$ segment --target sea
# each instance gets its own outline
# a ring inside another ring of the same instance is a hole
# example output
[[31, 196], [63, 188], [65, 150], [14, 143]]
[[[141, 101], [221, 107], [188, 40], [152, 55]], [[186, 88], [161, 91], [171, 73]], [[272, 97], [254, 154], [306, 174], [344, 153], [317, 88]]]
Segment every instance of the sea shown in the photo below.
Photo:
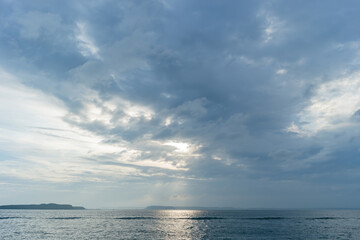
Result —
[[360, 239], [360, 210], [223, 210], [97, 210], [0, 210], [0, 240], [17, 239], [74, 239], [78, 240], [87, 239], [174, 239], [285, 239]]

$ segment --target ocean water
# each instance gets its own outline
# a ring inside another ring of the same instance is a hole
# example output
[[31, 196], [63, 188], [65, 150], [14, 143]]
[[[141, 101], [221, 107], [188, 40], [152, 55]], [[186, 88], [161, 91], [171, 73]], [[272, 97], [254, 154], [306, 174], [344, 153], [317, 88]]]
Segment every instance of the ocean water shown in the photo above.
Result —
[[79, 240], [86, 239], [231, 239], [360, 239], [360, 210], [296, 210], [292, 211], [284, 210], [246, 210], [232, 211], [182, 210], [0, 210], [0, 240], [15, 239], [75, 239]]

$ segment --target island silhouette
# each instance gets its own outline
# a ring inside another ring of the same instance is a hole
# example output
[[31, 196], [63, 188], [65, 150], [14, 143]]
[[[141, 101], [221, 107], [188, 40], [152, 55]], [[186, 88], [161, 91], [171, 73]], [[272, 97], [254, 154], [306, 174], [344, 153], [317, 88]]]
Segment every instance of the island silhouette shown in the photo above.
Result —
[[47, 204], [44, 203], [40, 204], [34, 204], [16, 205], [2, 205], [1, 204], [0, 209], [26, 209], [45, 210], [85, 210], [85, 208], [81, 206], [73, 206], [69, 204], [63, 204], [49, 203]]

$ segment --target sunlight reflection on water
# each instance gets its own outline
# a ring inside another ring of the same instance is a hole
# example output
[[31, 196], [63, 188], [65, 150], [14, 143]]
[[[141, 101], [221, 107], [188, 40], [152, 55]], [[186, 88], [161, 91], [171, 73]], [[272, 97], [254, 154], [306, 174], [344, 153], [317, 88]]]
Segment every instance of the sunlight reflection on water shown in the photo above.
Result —
[[159, 237], [163, 237], [165, 239], [201, 239], [206, 236], [207, 228], [208, 227], [206, 223], [198, 221], [194, 222], [199, 216], [201, 211], [187, 210], [164, 210], [155, 212], [160, 220], [156, 222], [157, 228], [157, 232], [161, 234]]
[[216, 211], [192, 210], [81, 210], [77, 211], [61, 210], [0, 210], [0, 240], [15, 239], [137, 239], [322, 239], [360, 239], [360, 210], [352, 210], [294, 211]]

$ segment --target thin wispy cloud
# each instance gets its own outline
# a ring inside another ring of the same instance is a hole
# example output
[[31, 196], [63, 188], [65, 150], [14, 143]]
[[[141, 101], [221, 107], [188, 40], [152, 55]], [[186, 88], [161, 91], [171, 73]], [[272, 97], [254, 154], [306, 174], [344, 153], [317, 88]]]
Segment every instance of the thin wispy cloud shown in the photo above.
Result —
[[91, 57], [100, 58], [99, 55], [99, 49], [94, 43], [90, 36], [88, 34], [86, 30], [86, 24], [81, 22], [77, 22], [76, 25], [77, 28], [75, 32], [75, 36], [80, 53], [85, 57]]

